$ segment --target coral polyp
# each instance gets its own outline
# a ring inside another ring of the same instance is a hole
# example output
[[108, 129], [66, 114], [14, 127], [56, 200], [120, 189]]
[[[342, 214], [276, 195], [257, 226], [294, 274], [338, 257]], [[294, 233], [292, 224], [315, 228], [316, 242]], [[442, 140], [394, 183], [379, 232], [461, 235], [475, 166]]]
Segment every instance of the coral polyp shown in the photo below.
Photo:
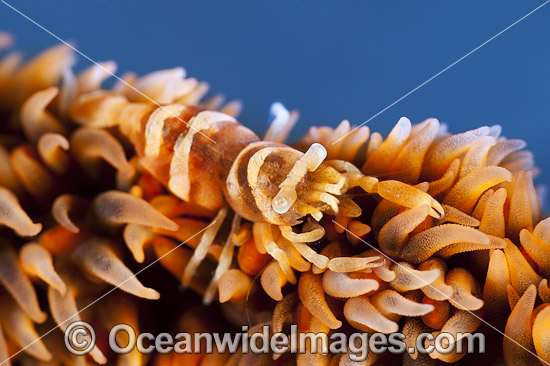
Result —
[[[354, 128], [345, 120], [336, 127], [312, 127], [297, 143], [286, 142], [298, 115], [276, 102], [272, 107], [272, 122], [262, 139], [237, 120], [241, 105], [237, 100], [224, 104], [220, 94], [204, 101], [209, 85], [187, 77], [183, 68], [158, 71], [144, 76], [127, 73], [108, 90], [101, 85], [116, 69], [115, 62], [98, 63], [75, 75], [72, 70], [75, 58], [68, 46], [51, 48], [24, 64], [16, 52], [0, 60], [0, 285], [0, 362], [34, 365], [36, 360], [53, 365], [97, 363], [147, 365], [251, 364], [355, 365], [352, 349], [316, 354], [309, 345], [297, 353], [258, 355], [242, 353], [144, 355], [136, 351], [116, 356], [99, 341], [86, 358], [72, 354], [63, 346], [63, 334], [72, 321], [83, 319], [101, 330], [98, 336], [105, 338], [105, 330], [121, 322], [138, 330], [168, 320], [176, 332], [212, 331], [217, 328], [196, 303], [172, 303], [169, 314], [151, 314], [152, 300], [163, 302], [165, 285], [155, 281], [167, 271], [176, 279], [170, 285], [181, 301], [193, 291], [215, 310], [228, 332], [245, 325], [257, 330], [268, 324], [273, 333], [288, 333], [291, 323], [302, 333], [403, 333], [405, 346], [413, 348], [420, 333], [460, 335], [480, 331], [499, 341], [487, 344], [495, 362], [503, 358], [508, 365], [550, 362], [549, 324], [550, 220], [542, 220], [542, 190], [532, 183], [538, 171], [524, 141], [504, 138], [498, 124], [452, 135], [436, 118], [414, 124], [402, 117], [386, 138], [366, 127]], [[475, 362], [488, 356], [472, 353], [417, 352], [369, 353], [361, 365]], [[11, 36], [0, 32], [0, 48], [9, 47]], [[149, 275], [140, 280], [136, 276], [147, 269]]]

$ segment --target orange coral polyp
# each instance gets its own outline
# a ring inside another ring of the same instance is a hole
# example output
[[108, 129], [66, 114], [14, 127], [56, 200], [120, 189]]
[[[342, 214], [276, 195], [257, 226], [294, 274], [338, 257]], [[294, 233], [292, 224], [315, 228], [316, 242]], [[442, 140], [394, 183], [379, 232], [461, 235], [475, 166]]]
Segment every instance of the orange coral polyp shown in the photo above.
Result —
[[59, 225], [51, 228], [45, 231], [40, 234], [39, 239], [40, 244], [46, 248], [50, 252], [54, 254], [61, 254], [66, 253], [77, 246], [84, 238], [86, 234], [82, 232], [74, 233]]
[[[3, 124], [0, 132], [11, 136], [0, 143], [0, 224], [5, 227], [0, 245], [1, 322], [0, 359], [44, 331], [33, 326], [49, 317], [60, 326], [65, 314], [76, 313], [81, 304], [105, 292], [107, 286], [119, 287], [97, 312], [93, 307], [82, 316], [112, 324], [121, 318], [138, 328], [149, 308], [133, 298], [158, 299], [156, 276], [137, 280], [130, 268], [151, 262], [153, 255], [176, 280], [203, 296], [204, 304], [219, 299], [220, 316], [235, 326], [250, 324], [255, 330], [270, 318], [275, 329], [283, 332], [290, 321], [301, 329], [327, 334], [336, 329], [406, 333], [408, 346], [420, 332], [475, 332], [481, 326], [480, 317], [500, 326], [506, 335], [547, 361], [550, 291], [546, 278], [550, 272], [550, 219], [542, 220], [540, 195], [533, 182], [536, 170], [531, 152], [523, 151], [526, 142], [502, 138], [500, 125], [452, 134], [434, 118], [416, 124], [402, 117], [386, 138], [364, 126], [354, 130], [348, 120], [335, 127], [313, 127], [294, 145], [285, 142], [299, 114], [276, 103], [272, 106], [273, 122], [262, 139], [235, 119], [241, 104], [235, 100], [224, 105], [221, 95], [202, 102], [209, 85], [188, 77], [181, 67], [140, 76], [126, 73], [122, 78], [140, 93], [119, 81], [110, 91], [102, 88], [103, 81], [117, 68], [113, 61], [94, 65], [75, 76], [70, 69], [75, 59], [67, 47], [58, 45], [19, 67], [19, 55], [9, 55], [0, 62], [0, 103], [10, 124]], [[134, 353], [118, 356], [117, 363], [134, 365], [182, 363], [266, 363], [272, 357], [258, 358], [250, 354], [159, 357], [151, 360]], [[275, 362], [295, 362], [299, 364], [351, 364], [350, 355], [313, 354], [309, 345], [302, 355], [275, 356]], [[49, 342], [36, 342], [20, 360], [31, 358], [78, 363]], [[195, 318], [196, 310], [183, 300], [162, 318], [182, 311], [186, 329], [209, 329], [207, 320]], [[534, 357], [505, 337], [501, 349], [508, 366], [532, 361]], [[426, 354], [403, 354], [403, 364], [459, 361], [463, 354]], [[98, 347], [91, 352], [94, 363], [108, 362]], [[363, 364], [385, 363], [385, 355], [370, 355]], [[0, 31], [0, 49], [12, 40]], [[34, 284], [47, 287], [47, 292], [36, 292]], [[121, 312], [119, 302], [128, 305], [129, 312]], [[48, 314], [39, 307], [43, 302], [49, 304]]]
[[434, 310], [427, 314], [422, 316], [422, 321], [428, 326], [433, 329], [441, 329], [450, 317], [451, 307], [447, 301], [440, 301], [434, 300], [428, 297], [424, 297], [422, 301], [423, 304], [428, 304], [433, 306]]

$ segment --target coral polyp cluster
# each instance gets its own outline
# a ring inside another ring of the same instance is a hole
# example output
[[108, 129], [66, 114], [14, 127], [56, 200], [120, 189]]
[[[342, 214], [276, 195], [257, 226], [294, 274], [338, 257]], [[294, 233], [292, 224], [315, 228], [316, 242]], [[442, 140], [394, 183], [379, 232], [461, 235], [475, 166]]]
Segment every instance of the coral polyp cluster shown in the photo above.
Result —
[[[289, 324], [297, 324], [299, 332], [331, 333], [404, 333], [404, 343], [412, 348], [421, 333], [458, 335], [480, 331], [491, 335], [491, 361], [512, 365], [550, 362], [550, 289], [546, 278], [550, 273], [550, 219], [541, 220], [543, 190], [532, 183], [537, 172], [531, 152], [524, 151], [525, 141], [503, 138], [500, 126], [487, 126], [457, 134], [448, 133], [446, 125], [433, 118], [416, 124], [402, 117], [386, 138], [366, 127], [353, 129], [346, 120], [337, 127], [313, 127], [297, 143], [287, 144], [287, 138], [298, 114], [276, 103], [272, 106], [272, 122], [262, 139], [238, 121], [239, 101], [225, 103], [219, 94], [203, 102], [209, 85], [187, 77], [182, 67], [144, 75], [126, 74], [108, 90], [101, 85], [117, 69], [114, 61], [96, 64], [75, 75], [72, 69], [75, 60], [69, 46], [55, 46], [22, 65], [19, 53], [8, 54], [0, 62], [0, 302], [0, 362], [34, 365], [36, 360], [52, 365], [99, 364], [159, 365], [257, 364], [339, 365], [434, 364], [487, 360], [481, 354], [405, 352], [399, 355], [370, 353], [364, 361], [354, 362], [352, 349], [318, 354], [309, 346], [297, 353], [258, 355], [247, 353], [143, 355], [136, 351], [116, 356], [100, 341], [87, 358], [69, 353], [63, 344], [63, 333], [72, 321], [83, 319], [103, 331], [123, 322], [137, 330], [168, 320], [174, 331], [196, 332], [217, 329], [200, 308], [183, 300], [190, 293], [185, 291], [167, 314], [151, 314], [151, 300], [164, 301], [155, 273], [168, 271], [174, 278], [172, 293], [188, 287], [216, 310], [230, 332], [236, 327], [270, 325], [273, 333], [289, 332]], [[9, 47], [12, 38], [0, 32], [0, 48]], [[146, 284], [135, 276], [148, 271]]]

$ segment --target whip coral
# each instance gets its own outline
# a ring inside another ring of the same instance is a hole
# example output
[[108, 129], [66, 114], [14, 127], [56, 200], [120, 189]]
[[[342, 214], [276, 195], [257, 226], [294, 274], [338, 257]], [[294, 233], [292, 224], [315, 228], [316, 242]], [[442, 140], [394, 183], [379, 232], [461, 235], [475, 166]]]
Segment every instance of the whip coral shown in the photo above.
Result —
[[[508, 365], [536, 363], [535, 355], [550, 363], [549, 322], [550, 220], [541, 220], [543, 190], [534, 187], [535, 162], [524, 141], [504, 138], [498, 124], [452, 135], [436, 118], [414, 124], [402, 117], [386, 138], [364, 126], [353, 130], [348, 120], [335, 127], [313, 127], [296, 144], [285, 142], [299, 115], [275, 102], [271, 109], [271, 124], [262, 139], [236, 120], [242, 105], [237, 100], [225, 103], [219, 94], [203, 102], [209, 85], [188, 77], [181, 67], [140, 76], [128, 72], [108, 90], [102, 83], [117, 69], [114, 61], [96, 64], [75, 75], [72, 70], [75, 60], [68, 46], [54, 46], [23, 65], [18, 53], [7, 54], [0, 62], [0, 277], [0, 361], [33, 365], [36, 359], [54, 365], [116, 362], [133, 365], [279, 364], [354, 365], [351, 348], [340, 353], [314, 353], [309, 345], [297, 355], [210, 354], [145, 356], [136, 351], [115, 356], [99, 341], [87, 360], [64, 349], [62, 335], [72, 321], [83, 319], [94, 325], [105, 338], [105, 330], [123, 321], [137, 330], [147, 326], [152, 301], [165, 296], [156, 276], [136, 277], [143, 271], [160, 274], [156, 260], [181, 283], [169, 292], [189, 288], [203, 298], [229, 328], [251, 324], [250, 333], [270, 324], [273, 333], [288, 332], [289, 324], [297, 324], [299, 332], [332, 333], [403, 333], [408, 348], [420, 333], [459, 333], [500, 329], [505, 335], [496, 346]], [[361, 365], [454, 363], [463, 359], [477, 361], [481, 355], [454, 352], [425, 354], [417, 352], [398, 355], [369, 353]], [[168, 319], [175, 331], [212, 331], [215, 327], [197, 304], [171, 304], [169, 314], [155, 314], [152, 321]], [[0, 48], [9, 47], [12, 38], [0, 32]]]

